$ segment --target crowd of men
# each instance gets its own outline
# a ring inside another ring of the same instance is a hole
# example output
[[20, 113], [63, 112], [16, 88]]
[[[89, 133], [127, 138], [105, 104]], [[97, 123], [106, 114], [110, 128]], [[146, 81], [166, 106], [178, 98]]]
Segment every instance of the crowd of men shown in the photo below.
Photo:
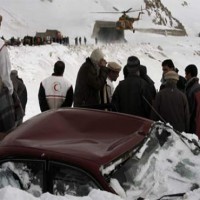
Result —
[[[73, 89], [72, 84], [67, 80], [63, 76], [65, 66], [64, 62], [60, 61], [56, 62], [54, 66], [54, 73], [49, 77], [45, 79], [41, 82], [39, 93], [39, 100], [41, 111], [63, 107], [78, 107], [91, 108], [124, 113], [143, 117], [157, 121], [158, 120], [169, 123], [177, 130], [191, 133], [195, 133], [200, 137], [200, 129], [198, 121], [200, 120], [199, 114], [200, 108], [200, 85], [197, 78], [198, 72], [197, 68], [194, 64], [188, 65], [185, 69], [185, 78], [179, 75], [178, 74], [173, 62], [171, 59], [167, 59], [162, 62], [162, 68], [163, 72], [161, 81], [161, 85], [158, 92], [157, 92], [152, 79], [148, 76], [146, 66], [141, 65], [139, 58], [132, 56], [128, 57], [127, 63], [123, 68], [124, 80], [120, 81], [115, 89], [112, 81], [116, 81], [122, 68], [119, 64], [113, 61], [111, 62], [107, 62], [103, 53], [100, 49], [96, 48], [85, 61], [79, 69], [76, 80], [75, 88]], [[60, 70], [60, 74], [55, 72]]]
[[[198, 72], [197, 68], [194, 64], [188, 65], [185, 69], [185, 78], [179, 75], [178, 74], [173, 62], [171, 59], [167, 59], [162, 62], [162, 68], [163, 72], [161, 81], [161, 85], [158, 92], [157, 92], [152, 79], [148, 76], [146, 66], [141, 65], [139, 58], [132, 56], [128, 57], [127, 63], [123, 68], [124, 80], [120, 81], [115, 89], [112, 81], [116, 81], [122, 68], [119, 64], [113, 61], [107, 62], [103, 53], [100, 49], [95, 49], [82, 65], [78, 72], [75, 87], [73, 90], [72, 84], [67, 80], [63, 76], [65, 66], [64, 62], [61, 61], [56, 62], [54, 66], [54, 73], [49, 77], [43, 80], [40, 85], [39, 96], [39, 100], [41, 111], [63, 107], [79, 107], [100, 109], [102, 110], [119, 112], [143, 117], [157, 121], [158, 120], [171, 124], [175, 130], [191, 133], [195, 133], [200, 137], [200, 131], [198, 126], [200, 106], [200, 87], [197, 76]], [[62, 67], [61, 73], [56, 73], [59, 69], [58, 62], [59, 62]]]
[[[63, 76], [65, 68], [65, 63], [59, 59], [54, 65], [54, 70], [51, 76], [41, 81], [38, 93], [38, 98], [41, 112], [53, 109], [72, 107], [78, 107], [91, 108], [124, 113], [143, 117], [154, 120], [159, 120], [172, 125], [175, 130], [191, 133], [195, 133], [200, 137], [200, 105], [200, 86], [198, 76], [198, 70], [194, 63], [185, 67], [185, 78], [179, 75], [178, 72], [171, 59], [167, 59], [162, 62], [162, 68], [163, 72], [161, 81], [161, 85], [158, 92], [157, 92], [152, 79], [148, 76], [146, 67], [141, 64], [139, 58], [133, 55], [127, 58], [127, 63], [123, 68], [124, 80], [120, 81], [116, 88], [114, 88], [113, 82], [116, 81], [122, 68], [119, 64], [114, 61], [107, 62], [101, 49], [97, 48], [92, 51], [91, 55], [87, 58], [80, 68], [77, 75], [75, 87]], [[16, 70], [11, 70], [11, 65], [6, 46], [3, 40], [0, 39], [0, 132], [6, 134], [17, 126], [22, 123], [27, 101], [27, 91], [22, 79], [19, 78]], [[1, 24], [2, 17], [0, 17]]]

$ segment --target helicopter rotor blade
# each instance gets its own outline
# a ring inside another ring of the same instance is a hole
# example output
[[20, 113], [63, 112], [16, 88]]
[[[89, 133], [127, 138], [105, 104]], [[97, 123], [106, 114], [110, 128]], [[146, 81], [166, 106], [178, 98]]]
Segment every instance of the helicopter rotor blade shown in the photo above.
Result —
[[116, 12], [118, 11], [114, 12], [90, 12], [93, 13], [109, 13], [113, 14], [122, 13], [120, 12]]
[[109, 13], [114, 14], [121, 13], [125, 14], [131, 12], [143, 12], [141, 11], [145, 10], [147, 9], [143, 9], [141, 5], [141, 9], [138, 9], [132, 10], [132, 8], [127, 9], [129, 10], [124, 11], [120, 11], [115, 7], [113, 5], [113, 9], [116, 11], [109, 12], [103, 11], [105, 12], [90, 12], [93, 13]]
[[113, 5], [113, 8], [114, 10], [119, 12], [119, 10], [115, 7]]
[[123, 12], [127, 13], [131, 11], [133, 9], [131, 8], [127, 9], [129, 10], [123, 11]]
[[143, 10], [147, 10], [145, 9], [140, 9], [136, 10], [132, 10], [128, 12], [142, 12]]

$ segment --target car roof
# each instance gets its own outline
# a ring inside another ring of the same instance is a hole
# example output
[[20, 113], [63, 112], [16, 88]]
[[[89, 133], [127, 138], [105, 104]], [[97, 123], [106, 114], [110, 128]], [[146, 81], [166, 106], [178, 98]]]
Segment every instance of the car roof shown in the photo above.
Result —
[[67, 109], [50, 110], [40, 114], [28, 120], [6, 136], [0, 145], [0, 156], [2, 156], [1, 149], [5, 149], [8, 148], [9, 150], [13, 149], [12, 154], [17, 154], [18, 150], [23, 149], [24, 154], [31, 151], [39, 151], [45, 154], [57, 153], [69, 161], [72, 160], [84, 160], [85, 164], [88, 162], [94, 162], [99, 165], [103, 165], [110, 162], [126, 152], [134, 148], [142, 141], [148, 132], [153, 121], [131, 115], [121, 114], [113, 112], [103, 111], [88, 109], [71, 108]]

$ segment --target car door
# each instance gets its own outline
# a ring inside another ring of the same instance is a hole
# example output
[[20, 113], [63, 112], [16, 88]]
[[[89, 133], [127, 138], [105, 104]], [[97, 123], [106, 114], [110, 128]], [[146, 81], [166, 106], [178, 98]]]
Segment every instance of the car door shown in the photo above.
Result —
[[90, 174], [83, 170], [77, 167], [69, 165], [64, 163], [46, 160], [22, 159], [9, 159], [0, 161], [0, 188], [6, 187], [6, 186], [10, 185], [17, 188], [24, 190], [30, 193], [36, 197], [40, 197], [42, 193], [47, 192], [57, 195], [63, 196], [67, 194], [75, 196], [87, 196], [92, 189], [102, 189], [99, 183]]
[[94, 188], [97, 189], [102, 189], [102, 188], [94, 178], [88, 173], [80, 168], [65, 164], [57, 162], [54, 162], [50, 161], [48, 165], [48, 171], [49, 175], [47, 176], [51, 179], [47, 182], [51, 184], [49, 184], [49, 191], [54, 194], [57, 195], [62, 195], [62, 196], [66, 194], [77, 196], [86, 196], [89, 194], [90, 190]]

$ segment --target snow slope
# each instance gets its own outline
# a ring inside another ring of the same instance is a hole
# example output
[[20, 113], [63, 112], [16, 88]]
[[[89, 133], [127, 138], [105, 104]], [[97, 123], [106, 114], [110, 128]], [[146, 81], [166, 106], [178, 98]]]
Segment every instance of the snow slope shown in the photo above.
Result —
[[[36, 32], [43, 32], [47, 29], [57, 29], [61, 31], [64, 36], [69, 36], [73, 38], [77, 36], [85, 36], [89, 38], [91, 36], [95, 20], [108, 20], [116, 21], [121, 14], [115, 14], [105, 13], [106, 14], [91, 13], [102, 11], [106, 12], [115, 11], [112, 7], [117, 7], [121, 12], [130, 8], [136, 9], [145, 8], [145, 2], [142, 0], [138, 0], [134, 1], [130, 0], [123, 1], [119, 0], [113, 0], [112, 2], [108, 0], [51, 0], [16, 0], [18, 1], [10, 0], [0, 0], [0, 12], [4, 18], [1, 34], [7, 39], [13, 36], [18, 37], [22, 37], [26, 35], [35, 35]], [[162, 0], [163, 5], [168, 8], [172, 15], [182, 22], [190, 35], [196, 35], [200, 32], [199, 27], [199, 12], [200, 4], [195, 0], [181, 0], [177, 1], [169, 0]], [[153, 24], [152, 20], [156, 12], [159, 12], [167, 22], [167, 17], [163, 11], [156, 8], [149, 12], [153, 15], [148, 15], [146, 11], [139, 22], [135, 22], [136, 27], [141, 28], [161, 28], [157, 25]], [[134, 13], [130, 13], [130, 16], [137, 16], [138, 12]], [[149, 0], [149, 2], [153, 2], [156, 0]], [[166, 26], [170, 27], [169, 22]]]

